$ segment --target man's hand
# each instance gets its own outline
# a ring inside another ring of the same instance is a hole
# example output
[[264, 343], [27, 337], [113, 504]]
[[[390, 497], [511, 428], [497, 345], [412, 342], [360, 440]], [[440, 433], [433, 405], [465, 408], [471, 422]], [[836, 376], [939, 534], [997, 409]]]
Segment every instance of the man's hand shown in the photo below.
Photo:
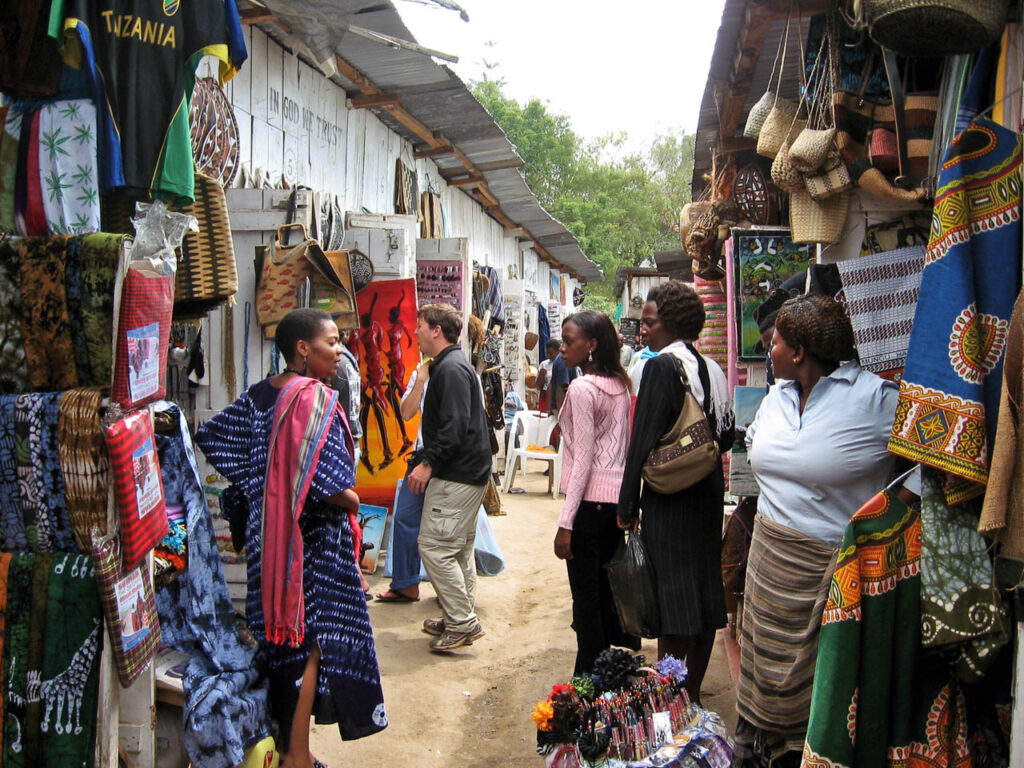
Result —
[[430, 361], [424, 359], [417, 368], [417, 381], [421, 386], [426, 384], [429, 379], [429, 371]]
[[423, 494], [432, 476], [432, 469], [428, 464], [421, 463], [414, 468], [409, 474], [407, 482], [409, 489], [416, 494]]
[[568, 560], [573, 558], [571, 546], [572, 530], [559, 527], [554, 540], [554, 551], [557, 558], [564, 560]]

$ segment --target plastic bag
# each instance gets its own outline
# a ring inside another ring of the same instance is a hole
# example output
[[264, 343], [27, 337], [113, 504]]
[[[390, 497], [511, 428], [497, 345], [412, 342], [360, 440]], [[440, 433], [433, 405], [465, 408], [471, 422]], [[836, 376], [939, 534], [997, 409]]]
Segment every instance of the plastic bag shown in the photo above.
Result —
[[653, 570], [641, 538], [638, 534], [629, 534], [606, 566], [613, 599], [624, 633], [649, 638], [659, 637], [660, 632], [660, 613]]

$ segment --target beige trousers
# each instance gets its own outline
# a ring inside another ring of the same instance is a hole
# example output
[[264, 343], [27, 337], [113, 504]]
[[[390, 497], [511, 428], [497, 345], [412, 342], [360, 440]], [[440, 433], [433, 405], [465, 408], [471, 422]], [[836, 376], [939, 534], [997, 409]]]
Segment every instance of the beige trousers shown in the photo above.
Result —
[[429, 481], [424, 498], [418, 545], [421, 559], [440, 602], [446, 629], [456, 632], [469, 632], [477, 623], [475, 607], [476, 573], [474, 551], [477, 515], [487, 485], [475, 486], [434, 478]]

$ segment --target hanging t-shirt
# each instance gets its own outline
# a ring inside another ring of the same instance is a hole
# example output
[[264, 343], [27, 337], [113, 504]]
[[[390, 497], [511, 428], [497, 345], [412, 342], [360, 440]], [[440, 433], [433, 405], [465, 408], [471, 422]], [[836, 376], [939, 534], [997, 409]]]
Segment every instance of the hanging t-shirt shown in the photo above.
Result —
[[100, 184], [103, 194], [114, 189], [141, 196], [148, 194], [182, 201], [194, 199], [194, 179], [188, 123], [188, 101], [194, 82], [195, 68], [203, 54], [221, 59], [220, 80], [230, 79], [247, 57], [235, 0], [215, 0], [211, 2], [183, 2], [179, 0], [55, 0], [51, 16], [50, 35], [66, 34], [64, 58], [71, 66], [84, 67], [92, 76], [95, 103], [100, 105]]

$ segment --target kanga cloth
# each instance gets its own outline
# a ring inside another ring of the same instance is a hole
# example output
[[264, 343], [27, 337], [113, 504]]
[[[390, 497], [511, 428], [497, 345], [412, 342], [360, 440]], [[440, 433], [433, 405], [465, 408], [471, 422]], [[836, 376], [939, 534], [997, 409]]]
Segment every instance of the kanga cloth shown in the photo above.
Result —
[[47, 589], [45, 609], [46, 628], [44, 636], [40, 696], [42, 711], [40, 726], [42, 737], [40, 765], [50, 768], [78, 768], [92, 764], [95, 745], [99, 683], [99, 667], [102, 625], [102, 613], [92, 560], [86, 555], [64, 553], [53, 556]]
[[188, 533], [186, 541], [188, 568], [156, 595], [163, 643], [190, 656], [183, 680], [185, 697], [183, 741], [189, 757], [195, 768], [231, 768], [244, 762], [247, 749], [271, 733], [267, 678], [260, 674], [256, 649], [241, 644], [235, 622], [234, 611], [222, 569], [216, 539], [186, 420], [177, 406], [161, 403], [157, 409], [165, 409], [179, 422], [179, 435], [157, 437], [167, 498], [183, 502]]
[[48, 231], [52, 234], [83, 234], [100, 230], [100, 197], [99, 199], [96, 137], [97, 129], [97, 112], [91, 100], [83, 99], [52, 101], [39, 110], [39, 169], [43, 190], [43, 205]]
[[804, 743], [810, 708], [819, 630], [837, 552], [835, 548], [758, 515], [755, 519], [753, 536], [748, 557], [740, 644], [741, 658], [737, 692], [737, 710], [740, 717], [761, 733], [758, 739], [772, 756], [801, 750]]
[[1024, 560], [1024, 427], [1021, 423], [1021, 410], [1024, 403], [1024, 292], [1017, 299], [1011, 319], [1003, 367], [1003, 385], [1000, 400], [995, 440], [992, 455], [988, 482], [978, 530], [997, 541], [1000, 546], [1000, 554], [1019, 560]]
[[198, 430], [194, 439], [214, 467], [245, 494], [248, 507], [246, 527], [247, 620], [268, 661], [272, 690], [272, 710], [281, 730], [290, 726], [302, 671], [313, 647], [318, 643], [322, 652], [313, 711], [318, 723], [337, 722], [343, 739], [360, 738], [384, 729], [387, 723], [371, 625], [358, 573], [347, 516], [340, 510], [325, 510], [317, 503], [354, 485], [354, 470], [340, 417], [332, 420], [316, 467], [307, 502], [300, 520], [304, 551], [303, 582], [306, 616], [306, 636], [301, 648], [269, 644], [265, 638], [261, 572], [262, 554], [262, 506], [271, 429], [279, 390], [264, 379], [246, 390], [239, 398]]
[[915, 245], [881, 253], [864, 255], [837, 263], [846, 299], [845, 309], [851, 321], [862, 368], [891, 380], [897, 379], [904, 366], [919, 295], [921, 276], [925, 262], [925, 246]]
[[28, 671], [23, 757], [27, 766], [43, 765], [40, 760], [41, 744], [41, 722], [42, 708], [40, 694], [40, 683], [42, 672], [44, 649], [44, 640], [47, 630], [46, 621], [48, 586], [53, 557], [52, 553], [39, 553], [36, 557], [32, 574], [31, 601], [32, 605], [29, 626]]
[[3, 735], [3, 765], [7, 768], [22, 768], [26, 766], [24, 741], [27, 704], [28, 665], [30, 620], [32, 604], [32, 579], [35, 555], [31, 554], [13, 555], [9, 569], [7, 587], [7, 603], [3, 665], [5, 680]]
[[81, 312], [83, 329], [86, 338], [93, 381], [97, 386], [107, 386], [111, 383], [113, 329], [114, 285], [117, 271], [125, 241], [131, 239], [123, 235], [96, 233], [81, 237], [80, 255], [82, 290]]
[[0, 394], [11, 394], [30, 390], [25, 354], [22, 324], [20, 262], [20, 251], [17, 240], [13, 238], [0, 239]]
[[966, 707], [962, 690], [950, 677], [948, 665], [938, 655], [928, 656], [920, 650], [921, 540], [921, 516], [896, 498], [891, 491], [879, 492], [855, 514], [845, 532], [822, 619], [808, 733], [803, 752], [803, 768], [902, 766], [970, 766], [971, 762], [967, 741]]
[[959, 679], [966, 683], [976, 683], [982, 678], [1007, 640], [1007, 619], [994, 578], [994, 571], [986, 540], [976, 531], [980, 499], [952, 507], [945, 502], [939, 473], [925, 469], [922, 473], [921, 513], [923, 530], [921, 605], [921, 643], [923, 647], [945, 651]]
[[954, 139], [940, 171], [926, 261], [889, 449], [893, 453], [953, 474], [966, 482], [946, 488], [947, 501], [954, 504], [982, 493], [987, 480], [989, 447], [994, 438], [1002, 375], [1002, 359], [1012, 309], [1020, 283], [1021, 243], [1021, 136], [985, 119], [979, 119]]
[[96, 385], [93, 379], [89, 358], [88, 345], [84, 329], [82, 310], [82, 299], [81, 238], [72, 237], [67, 240], [65, 251], [65, 269], [64, 278], [67, 308], [71, 330], [72, 345], [79, 385], [83, 387]]
[[65, 236], [23, 238], [20, 245], [22, 312], [22, 330], [24, 339], [26, 360], [31, 388], [37, 390], [61, 390], [76, 387], [78, 383], [65, 287], [64, 253], [66, 245]]

